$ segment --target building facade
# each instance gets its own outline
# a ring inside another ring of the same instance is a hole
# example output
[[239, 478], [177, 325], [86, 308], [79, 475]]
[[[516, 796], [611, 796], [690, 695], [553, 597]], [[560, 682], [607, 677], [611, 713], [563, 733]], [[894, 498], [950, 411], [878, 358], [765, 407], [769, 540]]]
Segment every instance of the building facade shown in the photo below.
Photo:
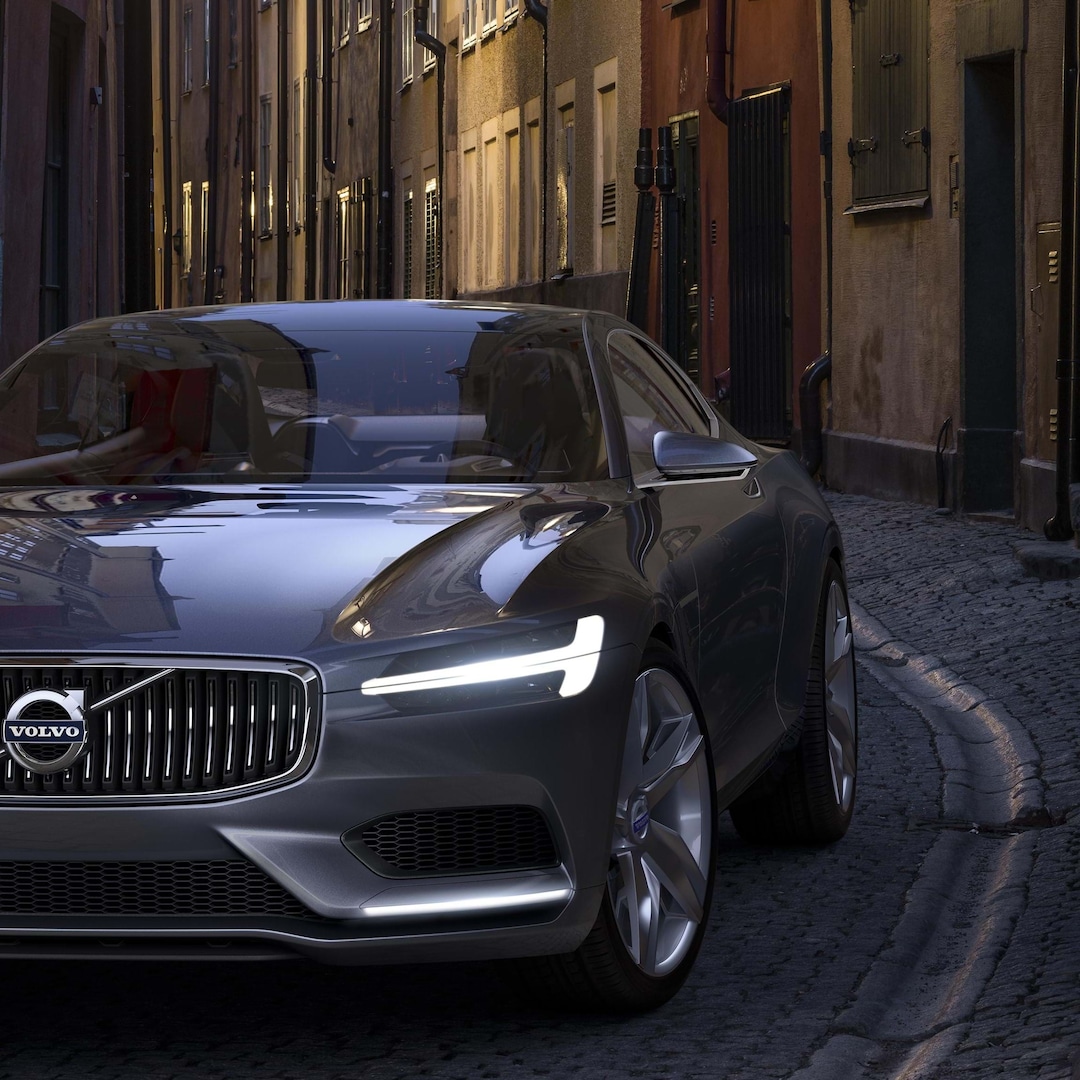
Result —
[[1000, 514], [1038, 529], [1053, 512], [1056, 447], [1058, 260], [1062, 203], [1062, 49], [1066, 0], [833, 0], [831, 11], [835, 62], [833, 164], [835, 174], [832, 429], [825, 434], [827, 481], [844, 490], [941, 504], [967, 512]]
[[149, 99], [136, 91], [150, 73], [143, 59], [150, 26], [140, 5], [119, 0], [57, 0], [51, 3], [23, 3], [6, 0], [0, 4], [0, 369], [38, 341], [80, 319], [152, 305]]
[[[697, 3], [644, 3], [641, 7], [643, 50], [643, 122], [654, 134], [663, 125], [672, 127], [677, 191], [681, 206], [679, 299], [680, 353], [687, 369], [709, 396], [717, 392], [727, 400], [733, 421], [750, 437], [785, 443], [799, 432], [797, 386], [801, 372], [827, 348], [822, 321], [823, 286], [820, 25], [818, 0], [780, 0], [765, 5], [753, 0], [707, 0]], [[650, 328], [660, 329], [654, 303]]]

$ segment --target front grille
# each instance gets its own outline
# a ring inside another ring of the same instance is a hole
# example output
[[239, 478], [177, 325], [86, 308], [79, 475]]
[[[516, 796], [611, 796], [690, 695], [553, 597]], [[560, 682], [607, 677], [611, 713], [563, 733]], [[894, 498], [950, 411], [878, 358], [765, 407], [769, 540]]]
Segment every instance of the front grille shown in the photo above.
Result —
[[[270, 783], [295, 774], [309, 761], [314, 737], [314, 676], [296, 665], [287, 671], [269, 664], [243, 671], [206, 667], [159, 668], [79, 665], [63, 666], [0, 666], [0, 715], [7, 715], [14, 701], [32, 689], [83, 690], [89, 751], [68, 769], [53, 774], [27, 770], [8, 756], [0, 761], [0, 796], [123, 796], [143, 797], [210, 794]], [[158, 675], [155, 681], [102, 709], [94, 710], [93, 703]], [[36, 745], [23, 750], [44, 766], [58, 753], [55, 746]], [[31, 704], [19, 719], [32, 720], [35, 711], [57, 710], [57, 705], [48, 702]]]
[[398, 813], [369, 822], [350, 831], [344, 838], [347, 845], [362, 857], [367, 852], [375, 858], [368, 860], [374, 870], [389, 876], [416, 876], [521, 870], [551, 867], [558, 864], [557, 852], [545, 819], [536, 808], [524, 806], [499, 806], [438, 809]]
[[318, 917], [252, 864], [241, 861], [219, 860], [202, 862], [0, 862], [0, 915], [81, 916], [282, 916], [301, 919]]

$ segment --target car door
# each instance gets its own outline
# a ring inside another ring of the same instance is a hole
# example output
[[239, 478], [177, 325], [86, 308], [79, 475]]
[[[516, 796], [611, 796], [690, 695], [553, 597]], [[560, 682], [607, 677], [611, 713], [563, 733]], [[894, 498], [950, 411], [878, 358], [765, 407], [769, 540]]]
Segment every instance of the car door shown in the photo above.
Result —
[[670, 595], [691, 638], [693, 672], [714, 745], [718, 789], [734, 787], [774, 749], [785, 728], [775, 705], [775, 678], [783, 615], [785, 550], [782, 529], [767, 496], [769, 467], [761, 461], [740, 478], [666, 480], [656, 469], [652, 448], [653, 435], [661, 429], [716, 437], [721, 429], [707, 405], [650, 342], [628, 330], [614, 328], [606, 336], [606, 352], [634, 483], [650, 505], [658, 539], [651, 554], [650, 573]]

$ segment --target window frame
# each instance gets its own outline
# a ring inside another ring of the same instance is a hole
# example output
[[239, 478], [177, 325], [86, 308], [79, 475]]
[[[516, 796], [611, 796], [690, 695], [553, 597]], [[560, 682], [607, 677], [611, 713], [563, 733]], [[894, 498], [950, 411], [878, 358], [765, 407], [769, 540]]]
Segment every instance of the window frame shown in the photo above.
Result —
[[415, 65], [414, 61], [415, 45], [414, 28], [415, 24], [414, 7], [414, 0], [401, 0], [401, 28], [400, 51], [401, 73], [401, 89], [407, 88], [413, 82], [415, 75]]
[[258, 209], [257, 232], [261, 239], [272, 237], [274, 224], [272, 171], [273, 157], [272, 131], [273, 127], [272, 94], [262, 94], [259, 99], [258, 190]]

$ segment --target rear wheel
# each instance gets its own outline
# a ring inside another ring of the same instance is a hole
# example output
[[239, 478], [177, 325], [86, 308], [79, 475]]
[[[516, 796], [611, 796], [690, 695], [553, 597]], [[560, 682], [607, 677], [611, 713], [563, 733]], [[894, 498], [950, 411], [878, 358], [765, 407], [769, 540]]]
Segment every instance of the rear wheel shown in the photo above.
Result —
[[800, 739], [793, 749], [783, 754], [773, 767], [731, 807], [731, 817], [740, 835], [751, 842], [780, 844], [824, 844], [840, 839], [847, 831], [853, 814], [857, 771], [857, 709], [853, 642], [847, 593], [839, 566], [830, 558], [823, 583], [802, 713]]
[[699, 949], [711, 900], [714, 871], [715, 794], [712, 760], [700, 720], [671, 651], [659, 646], [647, 650], [634, 688], [617, 797], [607, 889], [597, 920], [583, 944], [573, 954], [522, 961], [520, 970], [530, 988], [544, 997], [581, 1007], [617, 1011], [636, 1011], [654, 1007], [669, 999], [684, 982]]

